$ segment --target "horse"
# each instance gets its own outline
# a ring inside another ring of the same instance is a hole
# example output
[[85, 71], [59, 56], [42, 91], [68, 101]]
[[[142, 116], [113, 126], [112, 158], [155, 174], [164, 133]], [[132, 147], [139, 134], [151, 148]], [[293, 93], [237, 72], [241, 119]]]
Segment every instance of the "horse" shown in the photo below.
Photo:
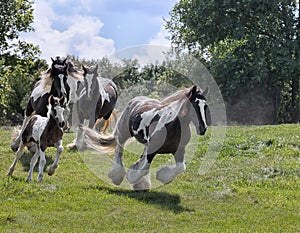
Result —
[[[114, 82], [106, 78], [102, 78], [98, 77], [98, 63], [95, 68], [91, 67], [87, 68], [83, 66], [84, 71], [85, 69], [84, 82], [84, 88], [81, 93], [79, 99], [76, 104], [76, 111], [78, 118], [78, 125], [83, 124], [85, 120], [88, 120], [88, 127], [92, 129], [95, 125], [97, 119], [101, 119], [106, 122], [104, 130], [108, 127], [109, 123], [109, 119], [111, 115], [116, 116], [113, 112], [115, 107], [118, 96], [117, 92], [117, 88]], [[75, 144], [69, 144], [68, 146], [69, 148], [76, 147], [80, 148], [81, 146], [82, 132], [79, 126], [78, 128], [75, 140]]]
[[31, 159], [29, 172], [26, 181], [28, 182], [32, 180], [32, 173], [38, 158], [40, 155], [39, 167], [38, 182], [42, 181], [43, 177], [43, 173], [44, 167], [46, 163], [45, 154], [45, 150], [49, 147], [54, 147], [57, 149], [56, 156], [55, 160], [49, 169], [48, 174], [50, 176], [54, 174], [55, 170], [58, 166], [58, 162], [61, 154], [63, 151], [62, 141], [63, 133], [63, 127], [65, 123], [64, 117], [64, 113], [66, 106], [66, 99], [63, 95], [61, 98], [50, 95], [48, 99], [47, 109], [48, 109], [46, 117], [36, 114], [32, 116], [21, 133], [21, 140], [20, 145], [16, 153], [16, 156], [7, 174], [8, 176], [12, 176], [15, 167], [17, 162], [23, 154], [25, 146], [30, 143], [34, 142], [35, 146], [35, 153]]
[[204, 92], [198, 86], [194, 86], [180, 90], [161, 100], [152, 99], [144, 96], [135, 97], [128, 103], [117, 122], [112, 134], [107, 135], [103, 135], [83, 125], [81, 127], [84, 133], [84, 141], [88, 146], [97, 150], [102, 153], [108, 153], [114, 150], [115, 154], [114, 164], [108, 176], [115, 185], [120, 185], [126, 174], [122, 159], [125, 143], [129, 138], [133, 137], [144, 146], [144, 152], [138, 161], [130, 167], [127, 173], [127, 179], [135, 190], [139, 190], [150, 189], [151, 185], [149, 173], [150, 165], [156, 154], [161, 154], [172, 153], [176, 162], [176, 167], [166, 166], [161, 168], [156, 174], [156, 178], [164, 184], [171, 182], [176, 176], [184, 172], [186, 168], [184, 160], [185, 148], [189, 141], [191, 136], [191, 131], [189, 125], [191, 121], [194, 124], [198, 135], [204, 135], [207, 129], [206, 115], [208, 110], [208, 105], [205, 97], [208, 92], [208, 87]]
[[[25, 111], [25, 116], [21, 127], [20, 134], [16, 137], [11, 146], [12, 150], [15, 151], [17, 150], [20, 142], [20, 135], [31, 116], [35, 114], [38, 114], [45, 117], [47, 114], [47, 102], [50, 95], [53, 95], [57, 97], [65, 96], [68, 103], [71, 95], [71, 98], [76, 90], [71, 89], [68, 83], [67, 84], [68, 80], [83, 80], [84, 73], [75, 70], [73, 65], [66, 61], [66, 59], [62, 60], [58, 57], [55, 60], [52, 58], [52, 63], [51, 67], [46, 72], [42, 73], [42, 77], [36, 84], [27, 103]], [[65, 118], [68, 118], [68, 107], [65, 114]], [[72, 79], [68, 78], [69, 75], [72, 76]]]

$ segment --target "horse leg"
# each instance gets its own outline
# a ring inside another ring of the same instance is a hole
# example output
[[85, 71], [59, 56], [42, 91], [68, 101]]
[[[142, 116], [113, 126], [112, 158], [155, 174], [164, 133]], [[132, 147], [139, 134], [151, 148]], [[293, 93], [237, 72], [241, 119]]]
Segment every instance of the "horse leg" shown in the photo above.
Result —
[[124, 150], [123, 145], [120, 145], [118, 142], [115, 151], [115, 156], [114, 163], [112, 169], [108, 174], [108, 176], [112, 181], [115, 185], [120, 185], [122, 182], [126, 174], [126, 173], [125, 169], [123, 165], [122, 158]]
[[11, 149], [14, 151], [17, 151], [21, 140], [21, 136], [27, 124], [30, 119], [31, 116], [25, 116], [25, 117], [22, 124], [20, 131], [18, 135], [15, 139], [11, 145]]
[[52, 176], [55, 172], [55, 170], [58, 166], [60, 156], [62, 153], [64, 149], [62, 145], [62, 140], [60, 140], [54, 145], [57, 150], [56, 152], [56, 156], [54, 161], [52, 165], [50, 167], [48, 173], [49, 176]]
[[16, 153], [16, 156], [11, 166], [10, 165], [9, 173], [8, 171], [7, 176], [12, 176], [12, 175], [14, 171], [14, 169], [18, 160], [20, 159], [24, 152], [24, 147], [25, 147], [23, 143], [24, 142], [21, 142], [19, 147]]
[[151, 162], [155, 154], [147, 154], [147, 147], [145, 147], [143, 154], [139, 160], [134, 164], [132, 165], [128, 171], [127, 175], [127, 179], [129, 183], [134, 184], [138, 183], [138, 182], [141, 178], [149, 173], [149, 170]]
[[186, 167], [184, 161], [184, 156], [185, 150], [183, 149], [179, 149], [175, 152], [174, 157], [176, 162], [176, 166], [165, 166], [158, 170], [156, 175], [156, 179], [160, 181], [164, 184], [170, 183], [175, 177], [182, 173], [186, 170]]
[[36, 144], [35, 143], [36, 150], [35, 148], [35, 152], [31, 159], [30, 163], [30, 167], [26, 181], [26, 182], [30, 182], [32, 179], [32, 174], [37, 161], [39, 155], [39, 151]]
[[39, 172], [37, 180], [39, 182], [41, 182], [43, 178], [43, 174], [44, 168], [46, 164], [45, 151], [43, 151], [40, 147], [39, 149], [40, 156], [39, 167]]
[[136, 190], [149, 190], [151, 188], [150, 173], [148, 173], [148, 174], [142, 177], [137, 183], [133, 184], [133, 189]]

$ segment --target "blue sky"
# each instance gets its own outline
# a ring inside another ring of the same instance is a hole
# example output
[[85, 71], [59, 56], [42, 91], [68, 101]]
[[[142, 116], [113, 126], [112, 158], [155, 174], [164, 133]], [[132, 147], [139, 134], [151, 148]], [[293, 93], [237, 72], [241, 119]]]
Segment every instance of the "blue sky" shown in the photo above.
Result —
[[57, 55], [64, 56], [69, 54], [88, 59], [97, 59], [114, 53], [127, 48], [147, 44], [169, 46], [170, 42], [166, 39], [167, 33], [164, 29], [163, 24], [163, 18], [169, 19], [169, 13], [177, 1], [175, 0], [100, 0], [96, 1], [88, 0], [36, 0], [34, 3], [34, 24], [35, 32], [22, 34], [21, 38], [40, 46], [42, 53], [42, 57], [48, 61]]

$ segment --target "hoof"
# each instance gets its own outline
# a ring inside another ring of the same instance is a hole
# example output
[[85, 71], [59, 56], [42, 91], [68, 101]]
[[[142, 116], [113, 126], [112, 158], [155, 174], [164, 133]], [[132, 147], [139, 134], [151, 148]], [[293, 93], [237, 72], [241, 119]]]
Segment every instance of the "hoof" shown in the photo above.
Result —
[[151, 182], [149, 172], [147, 175], [141, 178], [138, 182], [139, 183], [137, 183], [133, 185], [133, 189], [136, 191], [143, 191], [150, 190], [151, 188]]
[[127, 175], [127, 179], [130, 184], [134, 184], [138, 183], [141, 178], [149, 173], [149, 170], [139, 170], [129, 169]]
[[77, 149], [76, 145], [74, 144], [76, 143], [69, 143], [67, 146], [67, 148], [72, 149]]
[[12, 176], [13, 172], [14, 171], [10, 171], [5, 175], [10, 176]]
[[57, 166], [52, 166], [49, 168], [48, 175], [51, 176], [55, 173], [55, 169], [59, 166], [55, 165]]
[[108, 176], [111, 180], [113, 184], [118, 185], [120, 185], [122, 182], [126, 174], [126, 172], [124, 168], [125, 167], [120, 166], [113, 168], [108, 174]]
[[25, 182], [28, 183], [29, 183], [33, 180], [32, 179], [28, 177]]
[[11, 147], [12, 151], [16, 152], [18, 150], [19, 146], [20, 145], [12, 144]]
[[37, 180], [39, 182], [41, 182], [43, 179], [43, 174], [39, 174]]
[[175, 178], [173, 174], [172, 174], [174, 169], [170, 166], [167, 166], [163, 167], [159, 170], [157, 171], [156, 178], [158, 180], [164, 184], [168, 184], [169, 183]]

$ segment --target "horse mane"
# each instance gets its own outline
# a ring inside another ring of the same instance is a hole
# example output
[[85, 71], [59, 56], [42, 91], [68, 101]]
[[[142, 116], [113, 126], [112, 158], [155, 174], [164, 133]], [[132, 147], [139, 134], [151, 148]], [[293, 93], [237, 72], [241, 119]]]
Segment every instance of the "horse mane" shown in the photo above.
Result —
[[161, 100], [161, 103], [164, 104], [170, 104], [172, 102], [183, 99], [187, 100], [187, 95], [189, 91], [188, 87], [183, 89], [179, 90], [172, 94], [173, 95], [168, 96]]
[[77, 80], [82, 81], [84, 80], [84, 74], [83, 76], [84, 72], [85, 71], [77, 71], [71, 72], [69, 71], [68, 75], [72, 76], [73, 78]]
[[40, 87], [41, 88], [45, 91], [49, 92], [51, 90], [51, 86], [53, 82], [53, 78], [51, 76], [50, 72], [45, 71], [47, 72], [42, 72], [41, 77], [41, 78], [38, 82], [36, 87]]

